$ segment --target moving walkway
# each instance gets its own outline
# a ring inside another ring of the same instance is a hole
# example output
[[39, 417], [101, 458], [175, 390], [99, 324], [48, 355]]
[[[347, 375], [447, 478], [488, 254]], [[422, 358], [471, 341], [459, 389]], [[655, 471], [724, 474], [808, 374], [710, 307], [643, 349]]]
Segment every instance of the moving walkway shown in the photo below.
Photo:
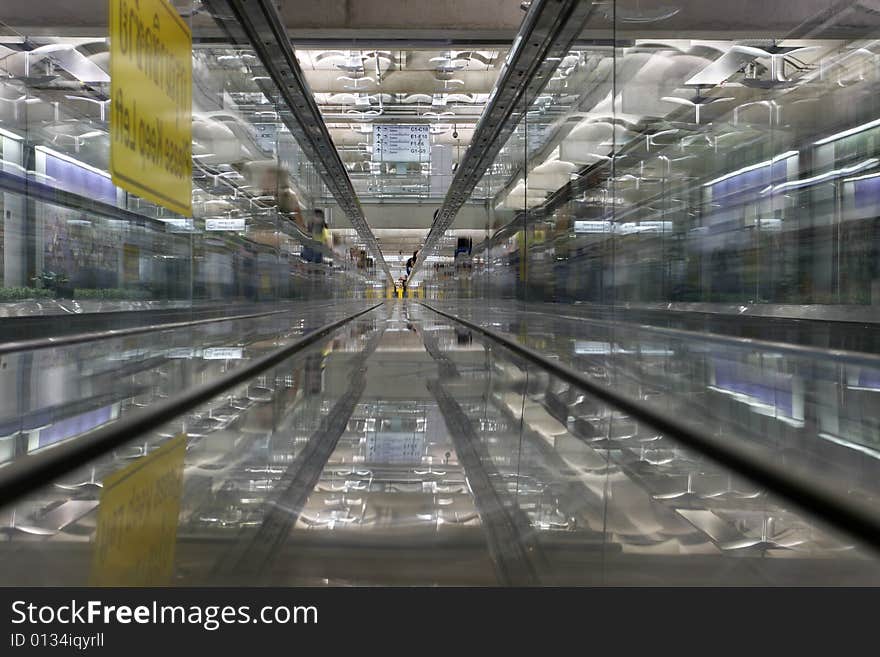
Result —
[[[797, 428], [779, 381], [774, 408], [752, 380], [722, 376], [709, 335], [702, 345], [659, 336], [642, 327], [618, 327], [614, 340], [600, 341], [602, 331], [550, 315], [529, 318], [528, 330], [495, 307], [484, 329], [477, 317], [407, 300], [310, 310], [326, 322], [297, 331], [240, 333], [241, 362], [226, 353], [226, 370], [207, 376], [195, 355], [189, 357], [190, 387], [180, 387], [171, 369], [182, 361], [151, 359], [119, 381], [153, 379], [105, 425], [57, 443], [12, 455], [0, 470], [0, 486], [4, 494], [4, 584], [412, 584], [483, 585], [877, 584], [873, 513], [875, 459], [868, 445], [844, 446], [808, 434], [810, 421]], [[160, 462], [169, 445], [181, 445], [175, 523], [165, 534], [173, 557], [165, 570], [132, 563], [130, 571], [101, 562], [110, 520], [100, 510], [128, 492], [116, 479], [138, 462]], [[758, 407], [764, 426], [749, 427], [737, 407]], [[801, 392], [805, 416], [824, 413], [808, 390]], [[690, 379], [689, 406], [676, 399], [682, 378]], [[806, 358], [774, 355], [798, 372]], [[243, 319], [221, 333], [224, 337], [255, 324]], [[560, 348], [574, 346], [579, 352], [566, 367]], [[837, 409], [839, 421], [858, 422], [847, 407]], [[205, 336], [177, 331], [179, 344]], [[714, 382], [698, 378], [699, 369], [716, 373]], [[788, 436], [771, 432], [775, 423], [789, 428]], [[543, 356], [531, 353], [534, 341], [542, 341]], [[827, 367], [816, 355], [811, 364], [817, 372]], [[811, 479], [791, 476], [813, 466]], [[136, 338], [154, 346], [159, 335]], [[731, 340], [729, 359], [742, 346]], [[173, 329], [162, 342], [175, 343]]]

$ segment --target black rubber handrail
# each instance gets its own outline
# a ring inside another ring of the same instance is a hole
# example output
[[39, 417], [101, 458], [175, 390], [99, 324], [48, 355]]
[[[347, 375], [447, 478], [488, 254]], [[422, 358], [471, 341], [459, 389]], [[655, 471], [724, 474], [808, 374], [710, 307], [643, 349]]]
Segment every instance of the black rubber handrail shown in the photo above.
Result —
[[139, 436], [156, 429], [231, 389], [254, 378], [263, 372], [322, 339], [355, 319], [372, 311], [384, 304], [378, 303], [337, 321], [329, 323], [281, 348], [254, 360], [250, 364], [233, 370], [214, 380], [187, 390], [174, 397], [132, 414], [83, 436], [60, 444], [47, 451], [25, 456], [0, 467], [0, 499], [5, 504], [47, 485], [62, 475], [80, 467]]
[[636, 420], [652, 427], [664, 435], [700, 453], [796, 505], [815, 518], [875, 549], [880, 551], [880, 519], [875, 510], [867, 505], [841, 495], [838, 491], [816, 479], [816, 474], [788, 463], [784, 468], [767, 460], [765, 455], [734, 440], [721, 441], [709, 435], [689, 421], [671, 417], [640, 400], [633, 399], [587, 378], [583, 373], [537, 352], [498, 332], [452, 314], [440, 310], [424, 302], [418, 302], [423, 307], [479, 333], [551, 374], [626, 413]]
[[181, 322], [160, 323], [122, 329], [110, 329], [102, 331], [86, 332], [64, 336], [0, 343], [0, 355], [25, 351], [30, 351], [84, 343], [161, 331], [192, 327], [212, 323], [235, 321], [251, 319], [279, 314], [289, 313], [297, 309], [292, 307], [287, 309], [240, 315], [226, 316]]

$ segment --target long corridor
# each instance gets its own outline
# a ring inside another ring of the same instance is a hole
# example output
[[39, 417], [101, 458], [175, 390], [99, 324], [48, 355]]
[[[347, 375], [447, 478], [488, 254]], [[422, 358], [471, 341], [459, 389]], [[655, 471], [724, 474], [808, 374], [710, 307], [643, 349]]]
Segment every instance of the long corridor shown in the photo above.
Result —
[[545, 586], [878, 586], [880, 574], [880, 0], [530, 0], [80, 0], [29, 0], [0, 8], [0, 586], [213, 587]]

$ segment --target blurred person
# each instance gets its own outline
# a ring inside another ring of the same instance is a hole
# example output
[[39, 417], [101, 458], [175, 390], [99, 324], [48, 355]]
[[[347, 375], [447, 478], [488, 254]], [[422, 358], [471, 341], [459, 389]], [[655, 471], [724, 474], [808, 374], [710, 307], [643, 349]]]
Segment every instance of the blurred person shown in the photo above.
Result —
[[419, 251], [418, 249], [413, 252], [412, 257], [407, 260], [405, 265], [406, 269], [406, 274], [408, 278], [415, 264], [416, 260], [418, 256]]
[[[308, 226], [308, 232], [314, 240], [325, 243], [325, 231], [329, 236], [329, 231], [326, 223], [324, 219], [324, 213], [322, 209], [318, 208], [313, 210]], [[323, 260], [323, 255], [319, 250], [308, 247], [303, 247], [303, 257], [306, 261], [320, 264]]]

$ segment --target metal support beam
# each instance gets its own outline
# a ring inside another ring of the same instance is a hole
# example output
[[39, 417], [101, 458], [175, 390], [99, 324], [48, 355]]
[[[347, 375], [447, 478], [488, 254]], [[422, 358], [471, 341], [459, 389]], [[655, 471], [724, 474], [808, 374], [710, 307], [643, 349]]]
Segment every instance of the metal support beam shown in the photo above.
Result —
[[443, 204], [434, 221], [410, 276], [412, 282], [425, 259], [435, 251], [440, 239], [452, 224], [456, 216], [529, 108], [551, 78], [554, 71], [582, 31], [593, 10], [593, 2], [586, 0], [535, 0], [528, 11], [484, 112], [476, 128], [470, 144], [458, 167]]
[[233, 41], [252, 48], [272, 82], [260, 80], [260, 85], [267, 97], [280, 96], [290, 112], [280, 112], [281, 118], [305, 153], [367, 247], [392, 284], [393, 278], [376, 240], [369, 226], [346, 169], [338, 153], [297, 60], [278, 11], [271, 0], [209, 0], [205, 3], [211, 8], [211, 13]]

